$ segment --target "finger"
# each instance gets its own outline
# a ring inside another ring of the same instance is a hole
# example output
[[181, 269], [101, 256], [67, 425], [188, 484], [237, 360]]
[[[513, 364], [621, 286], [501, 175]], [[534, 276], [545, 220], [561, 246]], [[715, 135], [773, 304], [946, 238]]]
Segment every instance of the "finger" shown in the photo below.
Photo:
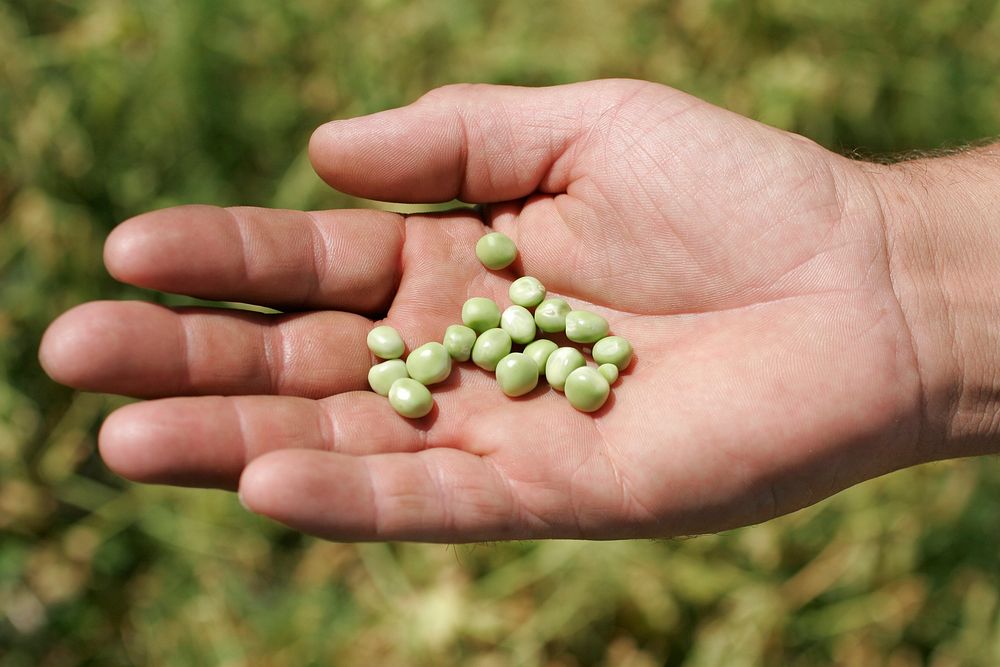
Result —
[[348, 541], [409, 540], [444, 542], [460, 542], [515, 538], [541, 531], [522, 516], [516, 499], [501, 472], [487, 458], [452, 448], [433, 448], [414, 453], [395, 453], [356, 457], [323, 452], [292, 450], [271, 453], [253, 461], [244, 471], [239, 488], [241, 500], [251, 511], [263, 514], [299, 530], [328, 539]]
[[209, 299], [247, 302], [284, 308], [329, 308], [366, 313], [384, 311], [392, 299], [400, 272], [399, 260], [404, 236], [402, 216], [392, 213], [356, 210], [307, 212], [250, 208], [225, 209], [211, 206], [183, 206], [144, 214], [120, 224], [109, 236], [104, 249], [105, 264], [112, 275], [121, 281], [148, 288]]
[[271, 451], [289, 448], [331, 451], [349, 455], [417, 451], [425, 445], [425, 433], [418, 428], [422, 423], [399, 418], [384, 398], [370, 392], [351, 392], [320, 401], [293, 397], [256, 396], [171, 398], [128, 405], [114, 412], [103, 424], [98, 441], [104, 462], [117, 474], [138, 482], [235, 489], [245, 464]]
[[480, 85], [454, 85], [435, 90], [408, 106], [363, 117], [327, 123], [316, 130], [310, 142], [310, 156], [318, 174], [335, 188], [358, 196], [402, 202], [446, 201], [455, 198], [471, 202], [490, 202], [522, 198], [536, 191], [564, 192], [572, 177], [572, 146], [605, 108], [592, 102], [599, 91], [608, 99], [624, 97], [638, 82], [604, 81], [545, 88]]
[[372, 360], [364, 340], [373, 323], [362, 316], [332, 311], [276, 316], [232, 310], [190, 309], [179, 311], [144, 302], [93, 302], [74, 308], [57, 319], [45, 333], [40, 348], [40, 360], [47, 373], [58, 382], [85, 390], [144, 397], [201, 394], [279, 394], [320, 397], [364, 387]]

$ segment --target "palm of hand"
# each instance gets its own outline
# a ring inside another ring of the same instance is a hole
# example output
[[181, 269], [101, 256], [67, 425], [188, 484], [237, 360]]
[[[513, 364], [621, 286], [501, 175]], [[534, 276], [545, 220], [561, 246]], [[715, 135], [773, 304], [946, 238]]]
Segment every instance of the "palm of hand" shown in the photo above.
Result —
[[[543, 387], [516, 401], [501, 395], [489, 374], [465, 364], [433, 392], [439, 409], [418, 423], [401, 420], [379, 396], [359, 392], [369, 363], [362, 339], [371, 322], [359, 316], [330, 310], [287, 316], [282, 326], [219, 313], [188, 313], [180, 337], [152, 320], [178, 316], [160, 312], [146, 323], [185, 368], [127, 373], [127, 352], [104, 364], [63, 340], [88, 326], [135, 340], [123, 303], [72, 313], [51, 334], [46, 366], [58, 378], [69, 357], [91, 359], [61, 376], [74, 385], [140, 395], [281, 393], [320, 399], [262, 396], [173, 399], [132, 406], [109, 419], [101, 445], [111, 466], [137, 479], [232, 486], [243, 471], [241, 494], [252, 508], [307, 531], [335, 538], [408, 538], [456, 541], [535, 536], [625, 537], [695, 533], [755, 522], [799, 507], [900, 464], [900, 450], [912, 441], [919, 385], [884, 257], [876, 201], [859, 168], [811, 144], [661, 87], [616, 81], [540, 91], [493, 90], [499, 110], [525, 99], [525, 110], [477, 116], [467, 89], [445, 90], [414, 108], [449, 108], [447, 119], [458, 118], [460, 149], [429, 158], [409, 137], [419, 133], [414, 111], [387, 112], [382, 136], [396, 157], [427, 163], [426, 175], [386, 164], [381, 185], [361, 182], [378, 164], [359, 145], [336, 160], [321, 136], [313, 152], [322, 175], [342, 189], [389, 199], [511, 200], [486, 209], [487, 221], [516, 240], [521, 256], [510, 270], [492, 273], [479, 266], [472, 250], [483, 223], [470, 212], [402, 219], [378, 214], [271, 214], [267, 231], [255, 211], [236, 211], [242, 251], [229, 294], [205, 292], [202, 279], [227, 275], [226, 262], [201, 275], [190, 257], [156, 269], [126, 233], [110, 244], [109, 264], [135, 283], [205, 296], [359, 310], [388, 308], [387, 321], [402, 331], [409, 347], [439, 338], [469, 296], [484, 295], [505, 303], [508, 284], [518, 274], [533, 275], [572, 304], [605, 313], [615, 332], [632, 340], [637, 358], [612, 391], [610, 403], [593, 416], [577, 413], [558, 392]], [[162, 213], [151, 236], [160, 246], [171, 231], [182, 249], [212, 223], [233, 231], [233, 217], [214, 209]], [[579, 110], [574, 121], [544, 115], [567, 107]], [[318, 246], [327, 250], [304, 268], [300, 260]]]

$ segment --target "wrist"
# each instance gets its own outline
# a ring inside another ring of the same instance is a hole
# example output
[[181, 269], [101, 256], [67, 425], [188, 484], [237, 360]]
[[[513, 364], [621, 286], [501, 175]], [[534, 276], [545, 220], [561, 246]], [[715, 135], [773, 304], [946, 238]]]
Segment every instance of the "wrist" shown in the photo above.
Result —
[[916, 160], [878, 168], [872, 178], [882, 206], [890, 276], [908, 326], [923, 393], [922, 446], [928, 448], [928, 458], [943, 458], [1000, 452], [1000, 235], [1000, 144], [952, 156]]

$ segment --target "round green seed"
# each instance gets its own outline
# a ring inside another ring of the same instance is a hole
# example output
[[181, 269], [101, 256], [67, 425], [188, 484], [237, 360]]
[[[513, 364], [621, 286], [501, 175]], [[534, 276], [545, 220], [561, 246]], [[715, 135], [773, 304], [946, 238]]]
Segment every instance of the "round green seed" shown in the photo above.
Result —
[[472, 297], [464, 303], [462, 309], [462, 321], [478, 335], [499, 325], [501, 315], [500, 310], [496, 303], [486, 297]]
[[607, 381], [609, 385], [615, 384], [619, 376], [619, 371], [617, 366], [612, 363], [604, 363], [599, 366], [597, 370]]
[[629, 341], [620, 336], [608, 336], [597, 341], [594, 345], [592, 351], [592, 356], [595, 362], [599, 364], [614, 364], [619, 371], [625, 369], [631, 361], [633, 354], [633, 349]]
[[510, 353], [512, 341], [508, 333], [502, 329], [496, 328], [484, 332], [477, 339], [473, 347], [471, 358], [476, 365], [485, 370], [494, 371], [501, 360]]
[[582, 343], [594, 343], [607, 336], [609, 327], [607, 321], [601, 316], [591, 312], [582, 310], [573, 310], [566, 315], [565, 324], [566, 336], [572, 341]]
[[492, 232], [480, 238], [476, 244], [475, 251], [477, 256], [484, 266], [492, 270], [497, 270], [505, 268], [513, 262], [517, 254], [516, 246], [509, 237], [499, 232]]
[[392, 407], [401, 415], [408, 418], [419, 418], [428, 414], [433, 406], [433, 399], [429, 390], [422, 384], [412, 378], [401, 378], [392, 383], [388, 393], [388, 400]]
[[443, 340], [443, 345], [453, 360], [461, 362], [468, 361], [471, 355], [471, 351], [476, 339], [476, 332], [472, 329], [466, 326], [458, 324], [447, 327]]
[[534, 314], [535, 321], [538, 328], [542, 331], [548, 333], [555, 333], [564, 331], [566, 327], [566, 316], [572, 311], [569, 305], [564, 299], [558, 298], [550, 298], [542, 301], [537, 307]]
[[539, 304], [544, 300], [546, 293], [546, 288], [538, 279], [531, 276], [523, 276], [512, 283], [509, 289], [509, 296], [512, 303], [527, 308], [533, 308]]
[[571, 347], [561, 347], [552, 352], [546, 361], [545, 374], [547, 380], [553, 388], [562, 391], [567, 378], [573, 371], [586, 365], [586, 360], [580, 351]]
[[536, 326], [533, 315], [524, 307], [519, 305], [512, 305], [504, 310], [501, 316], [500, 327], [509, 334], [514, 343], [523, 344], [529, 343], [534, 339], [536, 331]]
[[387, 396], [391, 386], [397, 379], [409, 377], [405, 362], [400, 359], [392, 359], [372, 366], [368, 373], [368, 382], [373, 391], [382, 396]]
[[512, 353], [505, 356], [498, 364], [496, 368], [496, 378], [501, 389], [507, 396], [514, 397], [521, 396], [531, 391], [537, 386], [539, 377], [537, 366], [533, 359], [522, 353]]
[[367, 339], [367, 346], [374, 355], [382, 359], [395, 359], [401, 357], [404, 351], [404, 343], [399, 333], [391, 326], [384, 325], [373, 328], [368, 334]]
[[428, 342], [411, 351], [406, 360], [406, 368], [410, 377], [424, 385], [430, 385], [444, 381], [450, 374], [452, 367], [451, 357], [443, 345], [437, 342]]
[[572, 406], [583, 412], [594, 412], [604, 405], [609, 395], [610, 389], [609, 383], [599, 371], [591, 367], [581, 367], [572, 371], [566, 379], [564, 388], [566, 396]]
[[524, 348], [523, 353], [534, 360], [537, 366], [540, 375], [544, 375], [546, 364], [549, 357], [558, 347], [556, 343], [547, 339], [539, 339], [530, 343]]

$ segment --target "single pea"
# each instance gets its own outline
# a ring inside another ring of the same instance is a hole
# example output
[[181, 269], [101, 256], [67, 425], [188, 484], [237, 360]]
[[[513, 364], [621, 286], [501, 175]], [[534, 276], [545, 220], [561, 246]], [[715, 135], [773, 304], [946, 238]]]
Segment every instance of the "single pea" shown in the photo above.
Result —
[[599, 366], [597, 370], [607, 381], [609, 385], [613, 385], [619, 377], [619, 371], [617, 366], [612, 363], [604, 363]]
[[553, 351], [559, 347], [556, 343], [547, 339], [538, 339], [527, 345], [523, 350], [523, 354], [533, 359], [538, 367], [538, 371], [540, 375], [544, 375], [547, 360]]
[[608, 336], [597, 341], [594, 345], [592, 351], [592, 356], [595, 362], [599, 364], [605, 364], [610, 363], [615, 365], [619, 371], [624, 370], [630, 364], [633, 354], [633, 349], [629, 341], [620, 336]]
[[501, 328], [495, 328], [482, 333], [477, 339], [473, 347], [471, 358], [476, 365], [485, 370], [494, 371], [499, 361], [510, 353], [512, 341], [508, 333]]
[[451, 357], [443, 345], [437, 342], [428, 342], [413, 350], [406, 359], [406, 368], [410, 377], [424, 385], [430, 385], [444, 381], [449, 376], [452, 369], [452, 362]]
[[394, 381], [389, 390], [388, 395], [389, 404], [401, 415], [410, 418], [419, 418], [428, 414], [433, 406], [433, 399], [427, 387], [412, 378], [401, 378]]
[[395, 359], [401, 357], [404, 351], [404, 343], [399, 333], [391, 326], [384, 325], [373, 328], [368, 334], [367, 339], [367, 346], [374, 355], [382, 359]]
[[546, 294], [546, 288], [538, 279], [531, 276], [524, 276], [515, 280], [511, 285], [509, 289], [509, 296], [512, 303], [528, 308], [533, 308], [542, 302]]
[[572, 406], [583, 412], [594, 412], [604, 405], [609, 395], [610, 389], [609, 383], [599, 371], [591, 367], [581, 367], [572, 371], [566, 379], [564, 388], [566, 396]]
[[608, 322], [601, 316], [591, 312], [582, 310], [573, 310], [566, 315], [565, 324], [566, 336], [572, 341], [582, 343], [595, 343], [608, 335]]
[[569, 305], [564, 299], [558, 298], [549, 298], [542, 301], [537, 307], [534, 314], [535, 321], [538, 328], [542, 331], [548, 333], [555, 333], [564, 331], [566, 327], [566, 315], [572, 311]]
[[461, 362], [468, 361], [477, 336], [474, 330], [466, 326], [458, 324], [447, 327], [442, 343], [453, 360]]
[[535, 338], [536, 328], [534, 318], [530, 312], [524, 307], [519, 305], [512, 305], [504, 310], [501, 316], [500, 327], [509, 334], [514, 343], [523, 344], [531, 342]]
[[562, 391], [566, 380], [571, 372], [586, 365], [586, 360], [580, 351], [571, 347], [561, 347], [552, 352], [546, 361], [545, 376], [550, 385], [555, 389]]
[[387, 396], [391, 386], [397, 379], [409, 377], [406, 367], [406, 363], [400, 359], [392, 359], [372, 366], [368, 373], [368, 381], [371, 388], [377, 393], [382, 396]]
[[505, 234], [498, 232], [492, 232], [481, 237], [476, 244], [475, 251], [477, 256], [484, 266], [492, 270], [497, 270], [505, 268], [513, 262], [517, 254], [514, 242]]
[[501, 315], [500, 310], [496, 303], [486, 297], [473, 297], [466, 301], [462, 308], [462, 321], [478, 335], [499, 325]]
[[539, 377], [537, 366], [533, 359], [522, 353], [512, 353], [505, 356], [498, 364], [496, 368], [496, 377], [501, 389], [507, 396], [514, 397], [521, 396], [531, 391], [537, 386]]

